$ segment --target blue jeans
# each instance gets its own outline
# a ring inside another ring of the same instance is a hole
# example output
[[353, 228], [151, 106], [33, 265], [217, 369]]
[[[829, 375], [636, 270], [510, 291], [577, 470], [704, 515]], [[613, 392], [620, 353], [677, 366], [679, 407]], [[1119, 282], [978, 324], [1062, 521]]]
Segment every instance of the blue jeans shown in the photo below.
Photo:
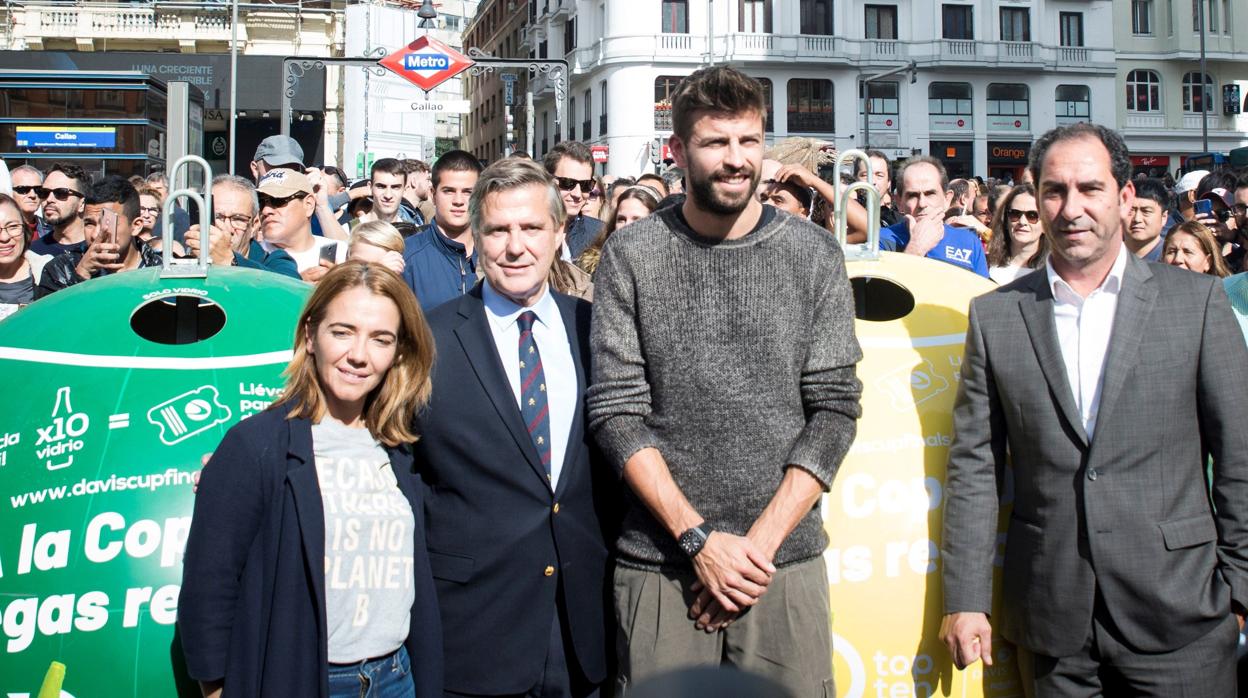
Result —
[[414, 682], [411, 676], [410, 659], [405, 647], [401, 646], [397, 651], [385, 657], [348, 665], [330, 665], [328, 670], [329, 680], [329, 694], [331, 698], [415, 698]]

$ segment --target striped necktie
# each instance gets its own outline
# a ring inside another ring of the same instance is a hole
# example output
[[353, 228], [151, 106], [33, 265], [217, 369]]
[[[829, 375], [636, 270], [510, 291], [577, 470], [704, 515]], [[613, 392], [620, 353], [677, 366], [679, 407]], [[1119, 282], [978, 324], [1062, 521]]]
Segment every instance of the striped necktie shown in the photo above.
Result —
[[547, 394], [547, 388], [541, 359], [532, 331], [536, 316], [533, 311], [525, 311], [516, 320], [520, 331], [519, 340], [519, 372], [521, 383], [521, 412], [537, 451], [549, 478], [550, 474], [552, 451], [550, 440], [550, 423]]

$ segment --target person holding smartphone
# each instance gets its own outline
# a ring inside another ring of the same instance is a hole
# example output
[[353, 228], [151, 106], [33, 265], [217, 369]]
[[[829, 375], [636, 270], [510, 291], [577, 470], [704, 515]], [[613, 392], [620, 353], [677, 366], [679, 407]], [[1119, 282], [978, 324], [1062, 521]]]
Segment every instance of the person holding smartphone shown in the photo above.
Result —
[[147, 267], [160, 266], [162, 261], [160, 252], [152, 245], [137, 238], [133, 233], [142, 227], [142, 217], [139, 193], [127, 179], [118, 175], [112, 175], [99, 180], [89, 187], [82, 216], [86, 244], [86, 250], [71, 250], [61, 254], [46, 265], [42, 278], [35, 290], [35, 298], [39, 299], [62, 289], [100, 276]]

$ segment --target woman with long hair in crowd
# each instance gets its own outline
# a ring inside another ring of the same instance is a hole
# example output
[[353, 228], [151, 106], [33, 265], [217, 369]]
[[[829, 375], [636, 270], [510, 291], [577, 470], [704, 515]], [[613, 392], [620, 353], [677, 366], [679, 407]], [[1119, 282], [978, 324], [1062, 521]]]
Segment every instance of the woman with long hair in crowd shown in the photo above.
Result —
[[1225, 278], [1231, 274], [1220, 252], [1221, 246], [1210, 229], [1198, 221], [1188, 221], [1172, 229], [1166, 237], [1162, 257], [1164, 263], [1184, 268], [1195, 272], [1215, 275], [1220, 278]]
[[34, 301], [34, 291], [40, 281], [43, 268], [53, 257], [29, 251], [23, 216], [17, 202], [8, 195], [0, 193], [0, 320]]
[[999, 284], [1004, 285], [1036, 269], [1043, 267], [1048, 253], [1048, 242], [1043, 233], [1034, 186], [1028, 184], [1021, 184], [1012, 188], [999, 203], [994, 212], [991, 225], [992, 233], [986, 251], [990, 277]]
[[617, 230], [638, 219], [646, 217], [658, 207], [659, 199], [658, 192], [647, 185], [633, 185], [622, 191], [613, 209], [609, 210], [603, 230], [595, 241], [576, 259], [576, 264], [587, 273], [593, 274], [601, 257], [601, 251], [608, 238]]
[[349, 260], [329, 271], [314, 289], [298, 321], [284, 393], [270, 408], [233, 426], [201, 473], [185, 555], [177, 625], [189, 675], [200, 682], [205, 695], [346, 697], [439, 696], [442, 692], [442, 634], [425, 539], [421, 487], [411, 467], [412, 417], [430, 398], [434, 343], [417, 301], [400, 277], [381, 265]]

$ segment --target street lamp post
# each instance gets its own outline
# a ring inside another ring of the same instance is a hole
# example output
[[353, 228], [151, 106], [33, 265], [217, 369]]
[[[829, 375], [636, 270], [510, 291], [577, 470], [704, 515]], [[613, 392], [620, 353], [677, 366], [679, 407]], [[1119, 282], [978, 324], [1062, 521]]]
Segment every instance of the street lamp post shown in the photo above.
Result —
[[1200, 53], [1200, 80], [1201, 107], [1200, 112], [1202, 135], [1202, 152], [1209, 153], [1208, 132], [1208, 121], [1207, 116], [1209, 109], [1210, 96], [1207, 83], [1206, 46], [1206, 30], [1205, 7], [1206, 0], [1198, 0], [1199, 43]]
[[237, 91], [237, 35], [239, 4], [239, 0], [232, 0], [231, 46], [230, 51], [230, 97], [228, 170], [230, 174], [235, 174], [236, 155], [236, 121], [237, 105], [236, 101]]

